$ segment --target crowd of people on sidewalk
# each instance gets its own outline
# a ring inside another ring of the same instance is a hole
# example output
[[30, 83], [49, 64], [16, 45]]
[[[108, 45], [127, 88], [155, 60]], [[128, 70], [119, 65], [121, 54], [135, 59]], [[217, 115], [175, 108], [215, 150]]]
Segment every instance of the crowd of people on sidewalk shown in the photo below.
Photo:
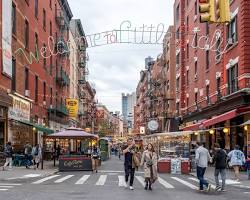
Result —
[[[24, 147], [24, 155], [25, 167], [28, 169], [32, 168], [34, 169], [38, 169], [42, 158], [42, 150], [39, 144], [37, 144], [34, 146], [33, 147], [27, 142]], [[11, 142], [9, 142], [5, 145], [4, 149], [5, 163], [3, 167], [3, 171], [6, 170], [12, 170], [13, 162], [14, 151], [12, 146]]]

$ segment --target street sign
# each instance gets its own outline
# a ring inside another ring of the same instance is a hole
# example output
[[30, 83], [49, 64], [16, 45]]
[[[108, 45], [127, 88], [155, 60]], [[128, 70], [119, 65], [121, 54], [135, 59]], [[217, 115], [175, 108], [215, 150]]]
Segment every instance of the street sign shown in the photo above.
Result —
[[157, 121], [156, 120], [152, 120], [148, 122], [148, 126], [149, 130], [154, 131], [156, 131], [158, 129], [159, 125]]

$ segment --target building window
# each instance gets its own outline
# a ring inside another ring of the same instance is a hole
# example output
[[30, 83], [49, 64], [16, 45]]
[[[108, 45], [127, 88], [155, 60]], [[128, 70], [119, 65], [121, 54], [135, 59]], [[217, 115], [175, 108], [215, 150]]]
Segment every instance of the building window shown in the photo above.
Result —
[[52, 36], [52, 22], [50, 20], [50, 36]]
[[180, 21], [179, 20], [180, 10], [180, 5], [178, 5], [176, 9], [176, 22]]
[[25, 45], [25, 49], [26, 47], [28, 50], [29, 44], [29, 23], [26, 19], [25, 21], [25, 43], [24, 41]]
[[52, 75], [53, 65], [53, 58], [54, 57], [50, 56], [50, 75]]
[[37, 52], [39, 47], [39, 45], [38, 36], [36, 32], [35, 35], [35, 52]]
[[189, 32], [189, 16], [187, 16], [186, 25], [186, 31]]
[[178, 115], [181, 113], [179, 112], [180, 110], [179, 106], [180, 108], [179, 103], [179, 102], [177, 102], [176, 105], [177, 116]]
[[207, 104], [211, 103], [210, 102], [209, 93], [210, 88], [208, 84], [206, 87], [206, 94]]
[[193, 48], [197, 48], [198, 46], [198, 35], [199, 34], [195, 33], [195, 39], [194, 37], [195, 41], [195, 47]]
[[35, 17], [38, 18], [38, 0], [35, 0]]
[[189, 103], [189, 98], [188, 96], [186, 100], [187, 109], [188, 111]]
[[16, 61], [13, 57], [12, 62], [12, 72], [11, 87], [12, 91], [16, 91]]
[[49, 3], [50, 8], [52, 11], [52, 0], [50, 0]]
[[221, 79], [219, 76], [217, 79], [217, 99], [220, 100], [221, 98], [221, 89], [220, 91], [221, 83]]
[[228, 94], [234, 93], [234, 92], [238, 91], [238, 64], [237, 64], [233, 66], [227, 70], [228, 86]]
[[179, 84], [180, 80], [179, 82], [180, 78], [177, 78], [176, 81], [176, 91], [179, 91]]
[[198, 71], [198, 61], [195, 61], [195, 75], [197, 79]]
[[176, 32], [176, 39], [180, 39], [180, 29], [178, 28]]
[[45, 48], [46, 50], [46, 46], [47, 45], [43, 44], [44, 52], [43, 65], [44, 68], [46, 68], [46, 63], [47, 65], [46, 60], [46, 53]]
[[229, 46], [237, 42], [238, 41], [237, 26], [237, 16], [235, 16], [231, 21], [228, 26], [227, 37]]
[[27, 68], [25, 68], [25, 90], [29, 90], [29, 69]]
[[195, 15], [199, 14], [198, 13], [198, 5], [197, 0], [195, 0], [195, 9], [194, 9], [195, 11]]
[[35, 76], [35, 101], [37, 104], [38, 100], [38, 76]]
[[187, 54], [186, 52], [187, 59], [189, 59], [189, 43], [187, 43], [186, 50]]
[[46, 82], [43, 82], [43, 101], [46, 101]]
[[216, 41], [216, 61], [220, 61], [221, 57], [221, 37], [218, 37]]
[[29, 7], [29, 0], [25, 0], [26, 3]]
[[195, 105], [198, 106], [198, 93], [196, 91], [195, 96]]
[[209, 60], [209, 50], [206, 50], [206, 70], [209, 69], [209, 63], [210, 65]]
[[186, 84], [188, 87], [189, 83], [189, 70], [187, 70], [186, 73]]
[[179, 52], [176, 56], [176, 64], [179, 65], [180, 63], [180, 54]]
[[207, 21], [206, 26], [206, 34], [208, 37], [209, 33], [209, 23]]
[[43, 28], [46, 32], [46, 11], [47, 10], [43, 9]]
[[16, 5], [14, 4], [12, 4], [12, 32], [15, 36], [16, 34]]
[[170, 82], [171, 81], [167, 80], [167, 92], [170, 88]]
[[53, 94], [53, 90], [51, 86], [50, 91], [50, 105], [53, 105], [53, 96], [52, 98]]

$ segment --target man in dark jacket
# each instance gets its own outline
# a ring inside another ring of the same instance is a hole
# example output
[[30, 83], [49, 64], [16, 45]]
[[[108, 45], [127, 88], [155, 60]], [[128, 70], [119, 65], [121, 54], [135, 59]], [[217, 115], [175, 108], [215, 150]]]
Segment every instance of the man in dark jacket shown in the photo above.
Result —
[[12, 161], [13, 149], [11, 143], [12, 142], [8, 142], [5, 147], [4, 150], [4, 154], [6, 161], [3, 167], [3, 169], [4, 171], [9, 164], [9, 166], [10, 170], [12, 167]]
[[130, 176], [130, 180], [129, 187], [130, 185], [130, 190], [134, 190], [133, 186], [135, 170], [135, 166], [133, 164], [133, 155], [135, 152], [135, 144], [133, 138], [129, 138], [127, 141], [127, 146], [126, 144], [123, 148], [124, 159], [125, 177], [125, 181], [126, 183], [125, 187], [128, 187], [128, 182]]
[[[215, 166], [215, 172], [216, 190], [219, 191], [225, 191], [226, 173], [227, 159], [227, 155], [225, 151], [226, 150], [221, 149], [219, 144], [216, 143], [214, 146], [215, 152], [214, 158]], [[219, 179], [219, 173], [221, 176], [222, 182], [222, 186], [220, 186]]]

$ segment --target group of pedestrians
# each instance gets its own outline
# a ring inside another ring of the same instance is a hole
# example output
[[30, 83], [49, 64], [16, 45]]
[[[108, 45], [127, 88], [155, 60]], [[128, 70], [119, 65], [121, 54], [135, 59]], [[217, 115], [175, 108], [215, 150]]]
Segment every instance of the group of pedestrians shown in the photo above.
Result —
[[[42, 158], [42, 150], [39, 144], [36, 145], [32, 147], [28, 142], [27, 142], [25, 146], [24, 147], [24, 155], [25, 167], [29, 170], [32, 166], [34, 169], [38, 169]], [[13, 161], [13, 155], [14, 153], [13, 148], [11, 142], [9, 142], [5, 145], [4, 149], [5, 163], [3, 167], [3, 171], [7, 169], [8, 166], [10, 171], [12, 169]]]
[[135, 141], [131, 138], [130, 137], [127, 141], [127, 145], [123, 148], [124, 161], [125, 177], [125, 187], [129, 186], [130, 190], [134, 190], [133, 184], [134, 182], [135, 169], [141, 166], [144, 170], [145, 184], [145, 190], [152, 190], [152, 185], [157, 179], [157, 155], [152, 144], [148, 144], [145, 151], [144, 151], [142, 155], [141, 162], [139, 162], [139, 160], [136, 154]]
[[[240, 150], [238, 145], [236, 145], [234, 150], [233, 150], [227, 154], [225, 150], [221, 148], [219, 144], [217, 142], [214, 146], [214, 153], [213, 157], [211, 157], [209, 152], [204, 146], [202, 143], [198, 143], [198, 147], [199, 146], [196, 150], [196, 154], [195, 158], [197, 166], [197, 177], [199, 180], [199, 189], [200, 191], [204, 191], [204, 185], [205, 187], [208, 192], [211, 188], [211, 184], [209, 184], [207, 180], [205, 180], [204, 176], [209, 162], [214, 163], [215, 167], [214, 175], [216, 184], [216, 191], [220, 191], [225, 192], [226, 180], [226, 169], [228, 165], [234, 169], [236, 182], [240, 180], [239, 174], [239, 170], [241, 166], [243, 166], [246, 160], [245, 159], [244, 153]], [[220, 175], [222, 180], [222, 184], [220, 185], [219, 179], [219, 175]]]

